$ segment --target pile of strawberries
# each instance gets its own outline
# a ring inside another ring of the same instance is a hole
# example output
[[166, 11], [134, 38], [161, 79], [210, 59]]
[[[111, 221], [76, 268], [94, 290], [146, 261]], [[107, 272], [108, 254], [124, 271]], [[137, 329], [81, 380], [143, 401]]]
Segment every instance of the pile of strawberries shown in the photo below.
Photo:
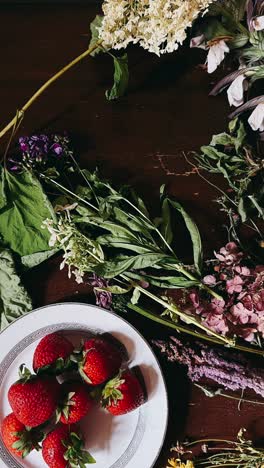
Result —
[[[8, 392], [8, 400], [13, 412], [4, 418], [1, 427], [2, 438], [8, 450], [19, 457], [25, 457], [33, 450], [42, 450], [43, 459], [50, 468], [83, 468], [90, 463], [95, 463], [94, 458], [84, 449], [85, 443], [79, 427], [77, 423], [89, 412], [94, 405], [102, 405], [106, 410], [114, 415], [122, 415], [135, 409], [145, 402], [145, 396], [143, 387], [137, 376], [129, 369], [124, 366], [124, 355], [118, 346], [102, 336], [96, 336], [86, 340], [82, 345], [81, 349], [75, 350], [72, 343], [60, 333], [54, 333], [44, 337], [37, 346], [33, 358], [34, 375], [23, 364], [19, 370], [19, 380], [12, 385]], [[59, 374], [61, 379], [56, 379]]]

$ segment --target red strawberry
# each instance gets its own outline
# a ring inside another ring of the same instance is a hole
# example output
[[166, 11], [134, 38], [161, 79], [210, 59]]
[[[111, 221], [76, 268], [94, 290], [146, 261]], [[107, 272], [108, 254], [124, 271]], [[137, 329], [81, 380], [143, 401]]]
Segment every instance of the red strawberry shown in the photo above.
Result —
[[134, 410], [143, 404], [145, 400], [144, 392], [142, 387], [137, 377], [131, 371], [127, 370], [117, 376], [107, 383], [103, 390], [102, 395], [102, 404], [107, 410], [109, 412], [114, 415], [121, 415], [130, 412]]
[[57, 333], [53, 333], [46, 336], [39, 342], [35, 351], [33, 358], [33, 368], [35, 372], [39, 371], [41, 369], [45, 368], [50, 367], [58, 371], [62, 370], [66, 367], [69, 362], [69, 358], [72, 353], [74, 348], [71, 342], [61, 334]]
[[75, 431], [75, 426], [59, 425], [47, 435], [42, 445], [42, 455], [45, 462], [50, 468], [83, 467], [89, 463], [95, 463], [94, 458], [87, 452], [83, 450], [83, 441], [79, 435]]
[[52, 416], [56, 409], [58, 401], [60, 387], [58, 383], [55, 379], [38, 377], [30, 374], [29, 370], [22, 365], [20, 369], [20, 379], [11, 386], [8, 393], [8, 400], [13, 411], [18, 420], [26, 426], [31, 427], [35, 427], [40, 425], [49, 420]]
[[122, 356], [120, 351], [111, 343], [100, 337], [96, 337], [85, 341], [83, 348], [82, 360], [79, 363], [79, 371], [83, 379], [88, 383], [92, 385], [96, 385], [101, 384], [108, 380], [119, 371], [122, 361]]
[[77, 422], [82, 419], [93, 406], [93, 401], [90, 396], [87, 390], [87, 386], [82, 383], [78, 382], [72, 382], [65, 385], [63, 389], [63, 399], [62, 403], [57, 411], [57, 420], [65, 424], [72, 424]]
[[42, 433], [30, 430], [23, 425], [16, 417], [12, 412], [2, 420], [1, 430], [3, 441], [9, 451], [18, 456], [24, 458], [34, 449], [39, 450], [40, 448], [39, 443], [42, 439]]

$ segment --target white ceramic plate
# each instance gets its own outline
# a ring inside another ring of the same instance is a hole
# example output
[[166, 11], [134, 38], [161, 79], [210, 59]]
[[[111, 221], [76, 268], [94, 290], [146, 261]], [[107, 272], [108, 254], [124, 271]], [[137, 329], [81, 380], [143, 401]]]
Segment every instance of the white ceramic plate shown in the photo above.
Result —
[[[132, 366], [139, 366], [144, 377], [148, 395], [148, 400], [143, 406], [131, 413], [118, 417], [112, 416], [103, 410], [96, 408], [82, 421], [82, 429], [85, 435], [86, 446], [96, 460], [95, 468], [152, 468], [162, 446], [166, 432], [168, 413], [167, 393], [161, 370], [153, 352], [142, 336], [128, 322], [116, 315], [98, 307], [77, 303], [65, 303], [42, 307], [19, 319], [4, 330], [0, 335], [0, 423], [5, 416], [11, 412], [7, 397], [8, 390], [11, 385], [18, 377], [18, 366], [24, 362], [31, 369], [32, 357], [37, 344], [41, 338], [47, 334], [60, 330], [74, 342], [89, 332], [103, 332], [110, 333], [126, 347]], [[42, 458], [41, 453], [33, 451], [24, 461], [17, 459], [8, 452], [0, 437], [0, 466], [12, 468], [43, 468], [47, 467]]]

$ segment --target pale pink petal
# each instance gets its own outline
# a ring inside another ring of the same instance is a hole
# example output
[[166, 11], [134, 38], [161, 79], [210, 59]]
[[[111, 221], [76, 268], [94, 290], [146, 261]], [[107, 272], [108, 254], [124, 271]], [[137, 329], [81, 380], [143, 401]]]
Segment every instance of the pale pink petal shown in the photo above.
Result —
[[192, 38], [190, 42], [190, 48], [200, 48], [205, 50], [207, 47], [205, 41], [205, 37], [202, 33], [202, 35], [198, 36]]
[[252, 19], [251, 21], [251, 25], [255, 31], [260, 31], [264, 30], [264, 15], [262, 16], [258, 16]]

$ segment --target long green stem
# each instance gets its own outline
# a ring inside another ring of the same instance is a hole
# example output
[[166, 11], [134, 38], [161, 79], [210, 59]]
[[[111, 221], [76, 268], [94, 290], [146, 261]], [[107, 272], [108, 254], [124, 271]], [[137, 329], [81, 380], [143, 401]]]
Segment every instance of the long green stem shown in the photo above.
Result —
[[195, 318], [183, 312], [174, 305], [168, 303], [162, 299], [156, 296], [146, 289], [145, 289], [138, 284], [130, 280], [125, 274], [119, 275], [132, 284], [134, 288], [135, 288], [148, 297], [160, 304], [166, 309], [170, 310], [172, 312], [177, 316], [187, 323], [194, 325], [210, 335], [214, 336], [216, 338], [224, 343], [229, 346], [234, 346], [234, 340], [220, 335], [205, 326], [201, 323]]
[[[219, 338], [213, 337], [206, 334], [206, 335], [179, 325], [160, 316], [146, 310], [129, 302], [128, 307], [141, 315], [151, 320], [173, 329], [195, 337], [195, 338], [204, 340], [215, 344], [219, 344], [223, 345], [223, 342]], [[234, 344], [233, 347], [237, 350], [264, 357], [264, 351], [262, 350], [246, 347], [240, 345]]]
[[21, 109], [19, 109], [14, 117], [0, 132], [0, 138], [9, 130], [14, 126], [15, 122], [23, 116], [25, 112], [50, 85], [58, 79], [66, 72], [78, 63], [88, 56], [101, 45], [101, 41], [98, 41], [97, 43], [88, 49], [73, 60], [65, 66], [54, 75], [37, 90], [33, 95], [24, 105]]
[[65, 187], [55, 180], [50, 177], [45, 175], [46, 174], [40, 174], [40, 176], [56, 186], [61, 189], [64, 194], [65, 192], [69, 194], [73, 197], [76, 198], [81, 201], [85, 204], [91, 208], [96, 211], [99, 211], [97, 207], [96, 207], [92, 204], [86, 200], [79, 196], [75, 193]]

